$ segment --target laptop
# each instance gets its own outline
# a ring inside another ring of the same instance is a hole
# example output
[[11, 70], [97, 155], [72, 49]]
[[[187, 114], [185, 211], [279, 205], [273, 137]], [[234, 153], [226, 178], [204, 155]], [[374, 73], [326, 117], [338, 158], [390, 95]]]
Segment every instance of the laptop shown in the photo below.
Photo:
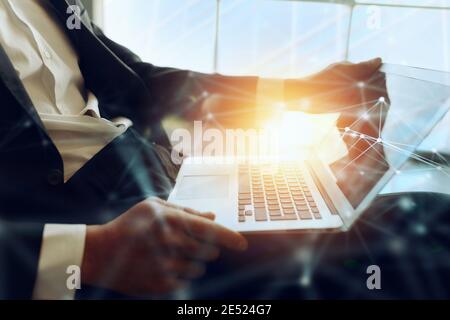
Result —
[[[401, 175], [403, 166], [408, 159], [418, 157], [414, 152], [450, 109], [450, 86], [411, 77], [406, 67], [401, 67], [406, 72], [389, 72], [392, 67], [383, 66], [379, 74], [366, 83], [359, 84], [361, 100], [359, 104], [337, 108], [338, 116], [334, 126], [329, 129], [320, 142], [308, 148], [306, 157], [296, 159], [254, 160], [248, 159], [224, 162], [193, 158], [186, 159], [182, 166], [174, 189], [168, 200], [182, 206], [216, 214], [216, 222], [228, 228], [243, 233], [326, 232], [348, 231], [364, 211], [368, 208], [386, 184], [397, 175]], [[443, 170], [437, 164], [435, 170]]]

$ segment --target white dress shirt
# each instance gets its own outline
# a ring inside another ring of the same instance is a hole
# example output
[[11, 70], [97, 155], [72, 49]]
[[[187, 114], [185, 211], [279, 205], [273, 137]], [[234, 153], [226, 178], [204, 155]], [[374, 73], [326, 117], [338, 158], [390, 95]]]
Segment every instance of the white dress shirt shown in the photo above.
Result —
[[[61, 26], [39, 0], [0, 0], [0, 43], [6, 52], [32, 101], [50, 137], [55, 144], [63, 159], [65, 181], [69, 180], [81, 167], [110, 142], [126, 131], [131, 124], [127, 121], [118, 123], [101, 118], [96, 97], [85, 89], [83, 77], [79, 68], [77, 55]], [[34, 299], [73, 299], [75, 292], [67, 288], [66, 281], [69, 275], [65, 273], [70, 265], [81, 266], [84, 248], [86, 225], [45, 225], [40, 256], [38, 274], [33, 295]]]

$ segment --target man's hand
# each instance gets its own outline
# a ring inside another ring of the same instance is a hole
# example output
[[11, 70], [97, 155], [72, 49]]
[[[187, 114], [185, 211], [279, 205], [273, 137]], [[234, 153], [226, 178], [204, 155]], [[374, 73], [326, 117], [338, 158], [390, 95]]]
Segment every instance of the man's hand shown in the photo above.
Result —
[[382, 64], [381, 58], [376, 58], [374, 59], [355, 64], [354, 63], [346, 62], [338, 63], [330, 65], [330, 66], [317, 74], [306, 79], [306, 81], [317, 82], [324, 82], [347, 83], [356, 83], [359, 81], [364, 81], [368, 79], [375, 73], [378, 71]]
[[285, 97], [291, 109], [315, 113], [340, 111], [343, 108], [360, 104], [363, 100], [368, 101], [372, 99], [376, 99], [378, 89], [371, 85], [371, 81], [374, 77], [381, 78], [377, 75], [382, 64], [382, 60], [379, 58], [355, 64], [347, 62], [334, 64], [322, 71], [305, 79], [295, 80], [287, 80], [285, 84]]
[[137, 205], [115, 220], [105, 225], [88, 227], [85, 252], [82, 269], [82, 280], [84, 284], [98, 286], [132, 296], [159, 295], [170, 293], [187, 285], [190, 281], [203, 275], [205, 271], [205, 263], [217, 259], [221, 248], [240, 251], [246, 250], [247, 242], [244, 237], [213, 222], [214, 214], [204, 214], [188, 209], [181, 208], [158, 199], [151, 199]]
[[[364, 84], [377, 74], [382, 64], [380, 57], [375, 59], [355, 64], [347, 62], [337, 63], [332, 65], [320, 72], [307, 78], [288, 80], [284, 81], [284, 91], [285, 101], [291, 111], [303, 111], [313, 113], [334, 112], [343, 107], [350, 106], [360, 103], [363, 98], [369, 99], [374, 90], [366, 97], [362, 97], [361, 92], [366, 89], [374, 89], [369, 87], [363, 88]], [[272, 111], [256, 105], [243, 108], [241, 103], [236, 103], [232, 97], [225, 97], [218, 95], [213, 95], [203, 103], [203, 114], [211, 116], [211, 124], [214, 126], [218, 124], [226, 128], [251, 128], [259, 126], [262, 119], [272, 117]], [[270, 91], [266, 94], [270, 97]], [[279, 112], [274, 109], [274, 113]], [[262, 115], [261, 112], [268, 113]]]

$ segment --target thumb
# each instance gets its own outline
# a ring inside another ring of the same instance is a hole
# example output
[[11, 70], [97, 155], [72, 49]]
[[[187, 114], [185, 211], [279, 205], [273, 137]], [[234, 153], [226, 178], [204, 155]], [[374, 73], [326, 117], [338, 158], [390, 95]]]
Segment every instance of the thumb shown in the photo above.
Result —
[[182, 211], [189, 214], [193, 215], [213, 221], [215, 220], [216, 215], [210, 212], [204, 213], [203, 213], [197, 210], [190, 208], [183, 207], [172, 203], [170, 203], [158, 198], [154, 198], [155, 201], [164, 206], [174, 209]]
[[367, 65], [368, 68], [372, 68], [376, 70], [375, 71], [379, 69], [381, 67], [382, 63], [382, 59], [380, 57], [376, 57], [378, 58], [375, 58], [361, 63]]
[[354, 76], [355, 76], [360, 79], [369, 77], [379, 70], [382, 65], [382, 59], [378, 57], [378, 58], [373, 59], [362, 62], [355, 65], [354, 66]]

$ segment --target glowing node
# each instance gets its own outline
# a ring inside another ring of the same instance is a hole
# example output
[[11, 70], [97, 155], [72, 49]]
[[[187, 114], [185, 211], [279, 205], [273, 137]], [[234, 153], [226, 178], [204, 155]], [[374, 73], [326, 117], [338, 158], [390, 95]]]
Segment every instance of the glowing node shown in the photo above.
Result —
[[360, 171], [360, 175], [363, 176], [365, 175], [365, 172], [364, 171]]
[[363, 88], [365, 87], [365, 83], [361, 81], [357, 83], [357, 87], [362, 89]]
[[348, 128], [347, 126], [344, 130], [346, 131], [344, 132], [349, 132], [350, 130], [349, 126]]
[[437, 154], [438, 152], [439, 151], [435, 148], [434, 147], [431, 151], [433, 152], [431, 153]]
[[414, 226], [414, 231], [417, 235], [422, 236], [426, 235], [427, 233], [427, 229], [425, 225], [421, 224], [418, 224]]
[[402, 197], [399, 201], [399, 207], [405, 212], [411, 211], [415, 206], [415, 202], [414, 204], [413, 200], [408, 197]]
[[378, 138], [377, 141], [377, 143], [382, 143], [383, 139], [382, 141], [382, 138]]
[[370, 119], [369, 118], [369, 115], [366, 113], [362, 115], [362, 118], [366, 120]]
[[337, 176], [339, 180], [344, 180], [346, 178], [345, 174], [341, 172], [342, 173], [338, 173]]
[[209, 93], [206, 91], [205, 90], [202, 94], [203, 97], [205, 98], [209, 96]]
[[309, 276], [305, 275], [301, 277], [300, 281], [300, 285], [303, 287], [309, 287], [311, 283], [311, 280]]
[[214, 115], [212, 113], [208, 113], [207, 115], [207, 119], [210, 120], [214, 119]]
[[361, 139], [365, 139], [367, 137], [363, 134], [361, 134], [360, 137]]
[[442, 171], [443, 168], [440, 166], [439, 165], [436, 169], [439, 171]]
[[385, 97], [381, 97], [377, 100], [381, 103], [385, 103], [386, 101]]
[[400, 170], [396, 170], [395, 174], [396, 173], [398, 175], [400, 175], [402, 172]]
[[398, 239], [395, 239], [389, 243], [389, 247], [392, 252], [396, 254], [401, 254], [405, 251], [405, 247], [406, 247], [404, 242], [402, 239], [396, 238]]

